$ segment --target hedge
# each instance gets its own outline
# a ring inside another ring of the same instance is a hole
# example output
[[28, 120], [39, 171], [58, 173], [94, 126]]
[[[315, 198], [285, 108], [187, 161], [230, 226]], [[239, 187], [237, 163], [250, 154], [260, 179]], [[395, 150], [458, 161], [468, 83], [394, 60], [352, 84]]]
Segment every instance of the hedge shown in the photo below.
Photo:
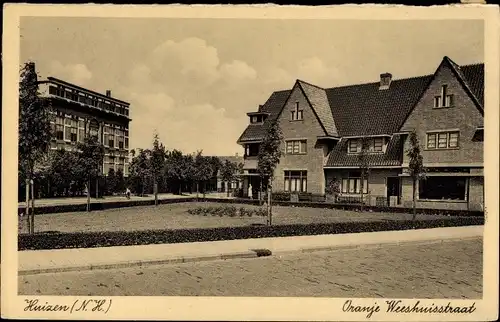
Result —
[[65, 233], [50, 233], [22, 234], [18, 235], [18, 250], [27, 250], [82, 248], [141, 245], [212, 241], [272, 237], [300, 236], [309, 235], [334, 234], [419, 229], [443, 227], [478, 225], [484, 225], [484, 218], [478, 217], [452, 217], [444, 219], [407, 221], [397, 220], [391, 220], [368, 222], [350, 222], [315, 224], [302, 224], [267, 226], [249, 226], [213, 228], [166, 230], [129, 231], [129, 232], [116, 231]]

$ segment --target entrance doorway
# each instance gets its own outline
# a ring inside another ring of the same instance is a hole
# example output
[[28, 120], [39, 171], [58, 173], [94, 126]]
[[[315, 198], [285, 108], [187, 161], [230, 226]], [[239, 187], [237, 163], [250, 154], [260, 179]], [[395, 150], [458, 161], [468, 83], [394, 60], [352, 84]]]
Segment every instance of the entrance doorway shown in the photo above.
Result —
[[390, 206], [390, 201], [391, 197], [398, 197], [396, 202], [399, 206], [400, 202], [400, 194], [401, 196], [400, 189], [401, 191], [400, 178], [398, 177], [388, 177], [387, 180], [387, 205]]

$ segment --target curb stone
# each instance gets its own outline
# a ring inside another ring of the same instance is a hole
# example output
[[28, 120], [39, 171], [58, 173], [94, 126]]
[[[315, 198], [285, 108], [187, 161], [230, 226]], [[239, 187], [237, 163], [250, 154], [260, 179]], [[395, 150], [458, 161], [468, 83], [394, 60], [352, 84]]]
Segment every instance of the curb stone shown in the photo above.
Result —
[[93, 264], [82, 266], [70, 266], [47, 268], [38, 268], [18, 271], [18, 276], [52, 273], [59, 273], [81, 271], [85, 271], [105, 269], [116, 269], [147, 266], [153, 265], [176, 264], [198, 262], [206, 261], [223, 260], [245, 258], [258, 258], [257, 253], [253, 251], [248, 251], [244, 252], [239, 252], [214, 255], [190, 256], [185, 256], [163, 259], [139, 260], [127, 261], [115, 263], [107, 263], [92, 265]]

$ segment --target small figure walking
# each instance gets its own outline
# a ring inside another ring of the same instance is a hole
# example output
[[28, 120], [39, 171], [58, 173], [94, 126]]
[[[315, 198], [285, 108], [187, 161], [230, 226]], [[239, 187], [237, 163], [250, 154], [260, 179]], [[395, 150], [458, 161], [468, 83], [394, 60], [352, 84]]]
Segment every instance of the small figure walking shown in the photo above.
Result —
[[131, 192], [129, 188], [127, 187], [125, 194], [126, 194], [126, 198], [129, 199], [130, 199]]

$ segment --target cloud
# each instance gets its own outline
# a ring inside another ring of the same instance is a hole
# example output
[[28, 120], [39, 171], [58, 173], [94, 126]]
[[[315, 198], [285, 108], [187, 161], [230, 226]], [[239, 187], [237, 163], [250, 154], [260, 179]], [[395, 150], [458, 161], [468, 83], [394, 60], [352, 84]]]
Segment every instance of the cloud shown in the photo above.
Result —
[[253, 79], [257, 79], [257, 73], [255, 69], [250, 66], [245, 62], [239, 60], [235, 60], [228, 64], [223, 64], [220, 69], [221, 76], [230, 79], [238, 80]]
[[57, 61], [53, 61], [50, 65], [49, 74], [55, 77], [61, 78], [68, 81], [79, 85], [83, 85], [87, 83], [92, 78], [92, 74], [85, 64], [70, 64], [64, 65]]
[[161, 43], [149, 53], [144, 54], [145, 59], [134, 66], [127, 72], [126, 85], [118, 92], [125, 97], [131, 97], [131, 147], [149, 147], [155, 129], [159, 134], [161, 139], [169, 149], [180, 149], [187, 154], [202, 149], [208, 154], [230, 155], [243, 149], [235, 143], [248, 123], [247, 112], [257, 110], [259, 105], [264, 103], [273, 91], [291, 88], [298, 74], [307, 81], [321, 85], [336, 75], [335, 70], [326, 66], [322, 61], [314, 57], [302, 60], [290, 71], [278, 67], [263, 66], [259, 69], [236, 57], [231, 57], [226, 61], [222, 61], [216, 48], [199, 38], [189, 38], [179, 41], [168, 40]]
[[146, 148], [151, 146], [153, 134], [156, 130], [161, 140], [169, 150], [177, 149], [185, 153], [191, 153], [203, 149], [205, 155], [223, 155], [232, 154], [236, 145], [236, 141], [244, 128], [242, 122], [226, 116], [224, 108], [217, 108], [208, 103], [183, 106], [177, 105], [175, 101], [167, 95], [162, 93], [150, 94], [145, 95], [133, 93], [132, 97], [133, 109], [131, 127], [131, 146]]
[[327, 66], [322, 60], [317, 57], [308, 57], [298, 62], [297, 67], [297, 78], [305, 81], [319, 86], [328, 87], [332, 86], [332, 83], [338, 80], [338, 73], [337, 69]]
[[295, 78], [291, 74], [285, 70], [281, 68], [275, 67], [270, 67], [264, 71], [261, 80], [265, 85], [275, 86], [283, 88], [287, 88], [293, 86]]
[[216, 48], [208, 45], [205, 40], [198, 38], [187, 38], [178, 42], [167, 40], [156, 47], [151, 54], [150, 60], [153, 66], [152, 71], [157, 78], [167, 78], [173, 80], [186, 81], [200, 85], [209, 85], [218, 79], [219, 75], [218, 71], [219, 61], [218, 53]]

